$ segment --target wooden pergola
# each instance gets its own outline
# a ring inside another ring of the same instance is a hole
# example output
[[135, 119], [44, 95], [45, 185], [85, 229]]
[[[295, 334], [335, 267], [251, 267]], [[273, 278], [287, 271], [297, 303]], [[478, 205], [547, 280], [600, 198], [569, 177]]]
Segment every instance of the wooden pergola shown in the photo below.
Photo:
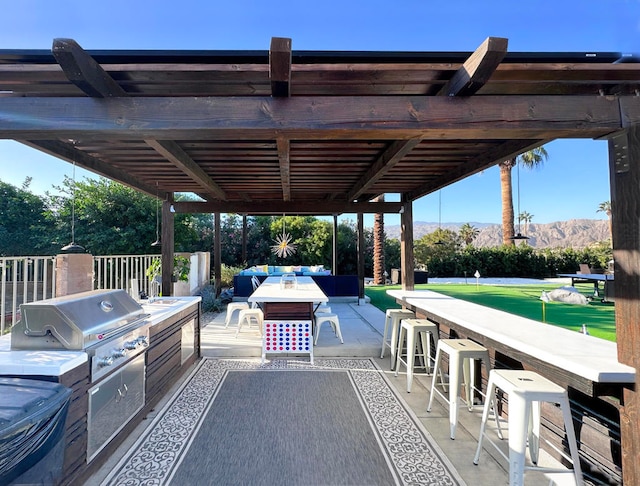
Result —
[[[640, 371], [640, 102], [640, 63], [619, 53], [508, 53], [506, 38], [488, 38], [473, 52], [337, 52], [293, 51], [290, 38], [272, 38], [269, 51], [86, 51], [71, 39], [55, 39], [51, 50], [0, 50], [0, 139], [12, 139], [164, 200], [163, 207], [163, 269], [168, 295], [173, 249], [173, 206], [176, 212], [262, 214], [358, 215], [360, 230], [364, 213], [401, 213], [402, 284], [405, 289], [413, 289], [412, 201], [535, 147], [560, 138], [609, 139], [616, 283], [616, 312], [619, 360]], [[628, 388], [621, 406], [624, 480], [628, 484], [640, 484], [640, 430], [637, 426], [640, 398], [635, 389]], [[174, 202], [173, 193], [191, 192], [201, 196], [203, 202]], [[400, 202], [381, 202], [373, 198], [386, 193], [400, 194]]]

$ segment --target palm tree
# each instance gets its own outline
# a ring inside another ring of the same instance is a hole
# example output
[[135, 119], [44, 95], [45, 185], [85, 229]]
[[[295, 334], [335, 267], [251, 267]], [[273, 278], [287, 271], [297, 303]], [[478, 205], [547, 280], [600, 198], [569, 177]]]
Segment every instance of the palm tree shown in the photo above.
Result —
[[[385, 239], [384, 232], [384, 214], [375, 214], [374, 219], [374, 232], [373, 230], [374, 242], [373, 269], [373, 280], [374, 284], [386, 284], [385, 268], [384, 253], [385, 253], [384, 248]], [[384, 194], [374, 199], [374, 202], [384, 202]]]
[[520, 164], [530, 169], [541, 165], [547, 159], [548, 155], [543, 146], [542, 146], [523, 153], [516, 157], [499, 163], [501, 188], [502, 210], [502, 223], [503, 245], [514, 245], [514, 239], [515, 234], [514, 227], [514, 219], [513, 196], [511, 173], [513, 167]]
[[518, 222], [524, 222], [524, 235], [528, 235], [528, 227], [532, 220], [534, 216], [526, 211], [523, 211], [519, 213], [518, 218]]
[[460, 236], [467, 246], [471, 245], [472, 243], [478, 235], [480, 231], [475, 227], [469, 223], [464, 223], [461, 227], [459, 231]]
[[611, 202], [609, 201], [605, 201], [601, 203], [600, 204], [597, 211], [598, 212], [604, 212], [607, 216], [609, 225], [609, 229], [610, 239], [612, 242], [612, 220], [611, 222], [612, 209]]

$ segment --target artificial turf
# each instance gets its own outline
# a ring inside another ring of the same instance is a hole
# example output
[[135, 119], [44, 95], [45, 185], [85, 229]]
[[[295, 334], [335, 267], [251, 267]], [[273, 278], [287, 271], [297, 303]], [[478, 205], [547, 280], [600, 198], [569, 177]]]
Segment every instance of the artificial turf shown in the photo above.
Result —
[[[590, 335], [616, 342], [614, 303], [601, 303], [599, 298], [595, 298], [587, 305], [579, 305], [556, 302], [543, 302], [540, 298], [543, 290], [550, 291], [560, 286], [556, 284], [524, 285], [488, 285], [462, 284], [417, 284], [414, 289], [419, 290], [426, 289], [456, 298], [512, 313], [524, 317], [579, 331], [585, 323]], [[399, 308], [394, 299], [386, 294], [386, 290], [402, 288], [397, 286], [368, 286], [365, 290], [366, 295], [370, 297], [372, 304], [382, 310], [390, 308]], [[592, 296], [593, 286], [589, 284], [579, 284], [575, 287], [586, 296]]]

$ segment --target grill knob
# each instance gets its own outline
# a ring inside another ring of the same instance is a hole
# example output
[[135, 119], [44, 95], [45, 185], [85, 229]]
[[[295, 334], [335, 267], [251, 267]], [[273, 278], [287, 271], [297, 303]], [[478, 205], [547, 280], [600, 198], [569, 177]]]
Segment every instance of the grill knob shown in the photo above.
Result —
[[97, 360], [97, 364], [99, 368], [111, 366], [113, 363], [113, 358], [109, 356], [110, 357], [104, 357], [100, 358]]
[[126, 351], [123, 347], [122, 349], [117, 349], [113, 350], [112, 355], [111, 353], [111, 358], [115, 360], [116, 359], [124, 357], [126, 355]]
[[129, 350], [135, 350], [138, 345], [138, 341], [136, 340], [132, 340], [134, 341], [128, 341], [124, 343], [124, 349]]
[[137, 342], [141, 345], [145, 347], [149, 346], [148, 345], [148, 341], [146, 336], [141, 336], [137, 338]]

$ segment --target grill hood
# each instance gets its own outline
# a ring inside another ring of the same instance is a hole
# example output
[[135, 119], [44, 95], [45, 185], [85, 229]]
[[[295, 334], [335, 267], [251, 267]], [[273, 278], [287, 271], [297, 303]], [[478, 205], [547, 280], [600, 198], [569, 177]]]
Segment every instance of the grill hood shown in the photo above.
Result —
[[148, 316], [140, 305], [125, 290], [95, 290], [21, 305], [21, 319], [12, 327], [11, 342], [11, 349], [57, 349], [82, 350], [135, 327]]

